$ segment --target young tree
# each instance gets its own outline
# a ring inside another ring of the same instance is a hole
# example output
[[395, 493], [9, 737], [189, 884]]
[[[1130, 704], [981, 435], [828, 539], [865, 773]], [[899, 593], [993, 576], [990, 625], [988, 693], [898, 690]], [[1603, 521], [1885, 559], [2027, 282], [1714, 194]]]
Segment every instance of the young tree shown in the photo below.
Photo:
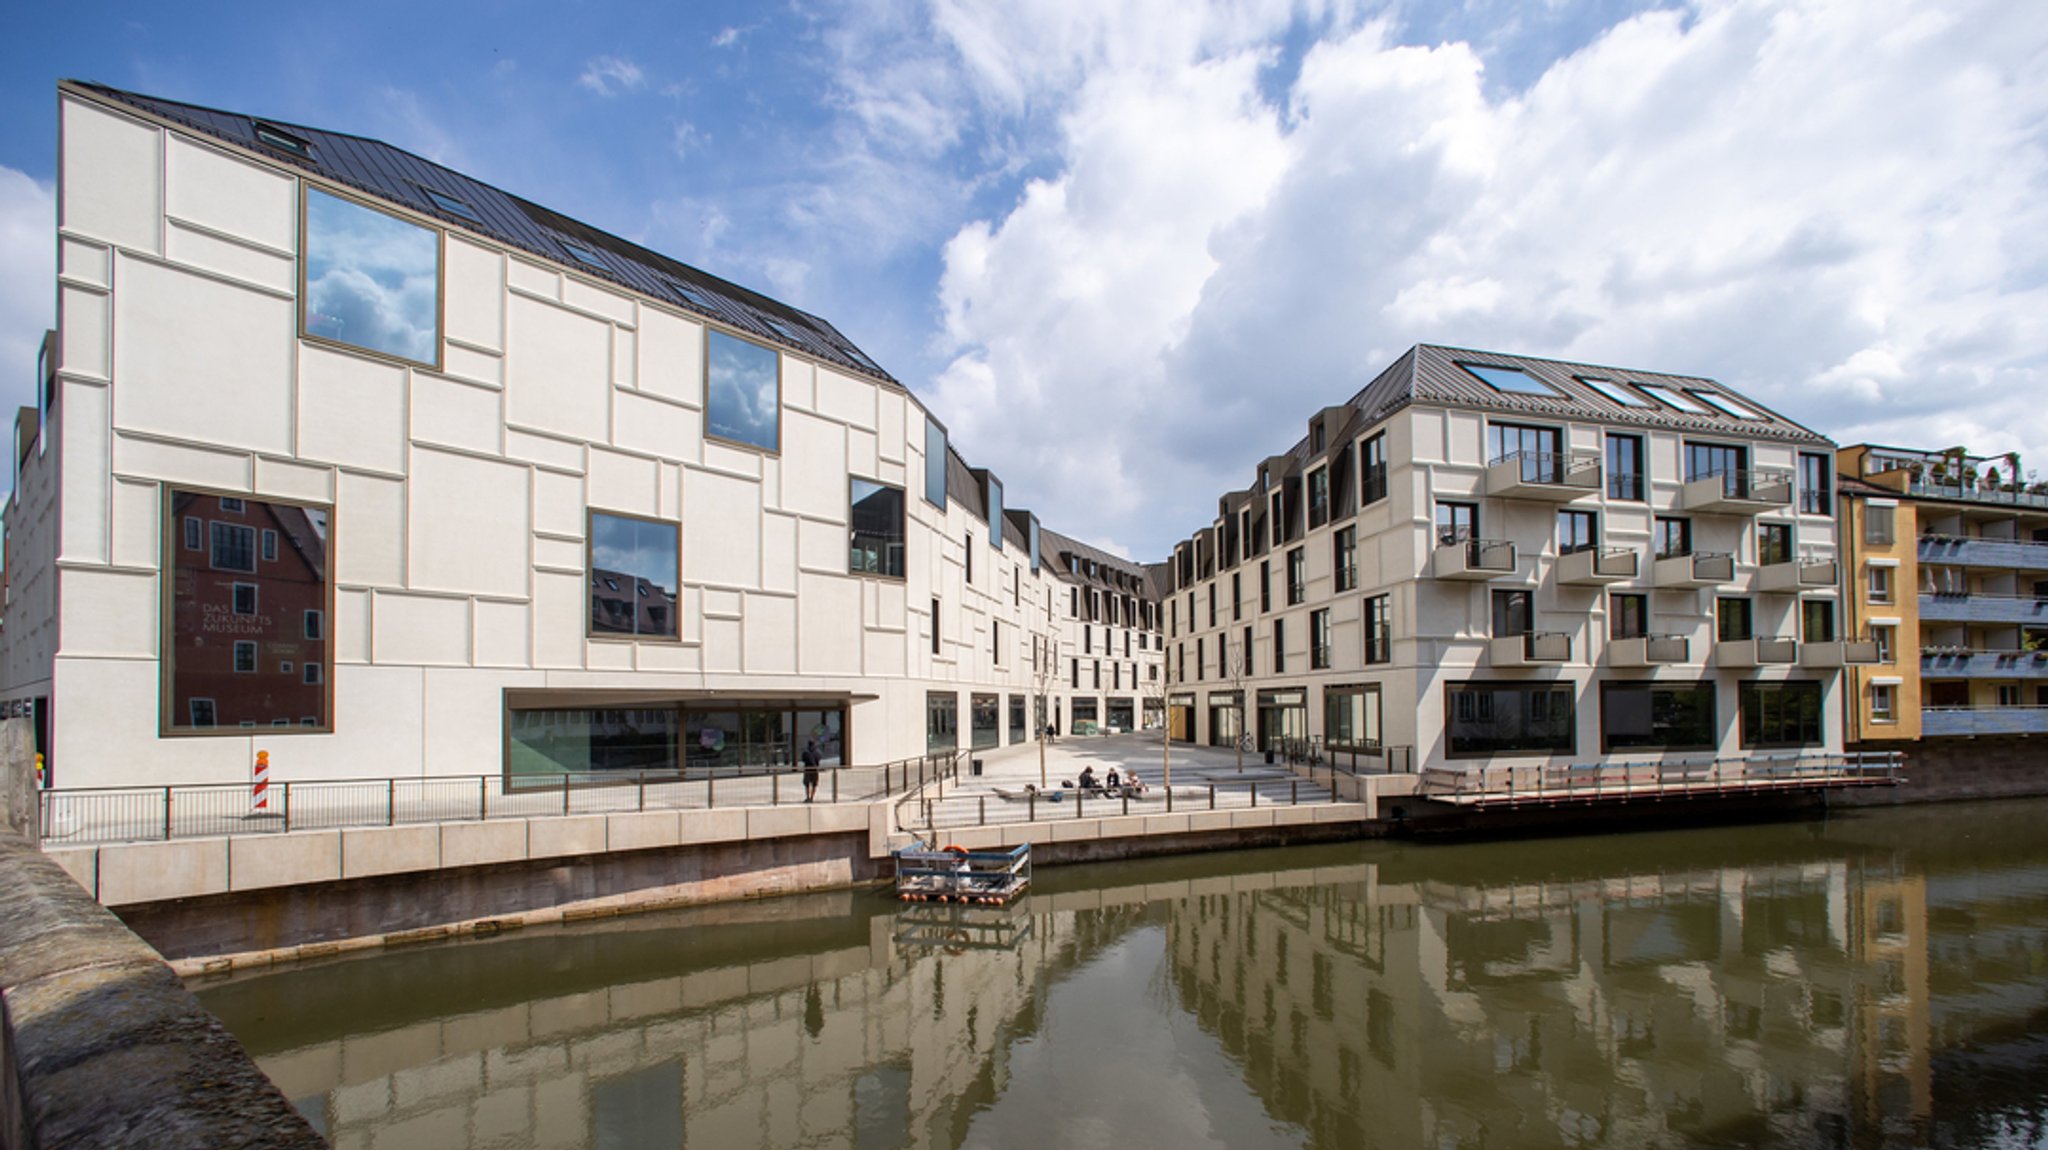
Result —
[[1241, 642], [1232, 651], [1227, 635], [1218, 638], [1226, 650], [1224, 665], [1225, 681], [1232, 685], [1238, 700], [1239, 730], [1233, 742], [1236, 752], [1236, 770], [1242, 773], [1244, 748], [1248, 732], [1250, 711], [1248, 695], [1251, 677], [1251, 650]]

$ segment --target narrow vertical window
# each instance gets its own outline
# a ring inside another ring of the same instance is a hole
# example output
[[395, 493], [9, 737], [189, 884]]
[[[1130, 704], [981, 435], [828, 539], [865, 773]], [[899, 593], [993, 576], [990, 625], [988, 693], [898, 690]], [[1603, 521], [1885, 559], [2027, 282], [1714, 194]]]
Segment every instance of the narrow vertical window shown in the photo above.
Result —
[[941, 654], [941, 630], [940, 623], [941, 619], [940, 600], [935, 596], [931, 601], [931, 629], [930, 646], [931, 654], [936, 655]]

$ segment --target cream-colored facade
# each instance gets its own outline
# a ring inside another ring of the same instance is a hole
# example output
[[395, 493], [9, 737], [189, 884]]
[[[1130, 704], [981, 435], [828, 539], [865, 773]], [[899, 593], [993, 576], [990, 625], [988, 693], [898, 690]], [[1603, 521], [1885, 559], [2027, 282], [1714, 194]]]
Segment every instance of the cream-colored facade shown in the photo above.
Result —
[[[825, 323], [382, 145], [67, 82], [59, 91], [58, 320], [45, 362], [45, 402], [17, 420], [16, 483], [6, 511], [8, 603], [0, 644], [1, 698], [43, 717], [42, 743], [58, 786], [246, 781], [259, 749], [279, 779], [511, 774], [515, 761], [651, 766], [683, 760], [789, 765], [806, 742], [828, 744], [828, 761], [872, 763], [1033, 738], [1033, 697], [1055, 716], [1109, 712], [1158, 659], [1142, 566], [1113, 560], [1069, 571], [1041, 552], [1037, 518], [1003, 502], [1000, 479], [968, 466], [933, 414]], [[1099, 688], [1038, 670], [1082, 648], [1074, 587], [1129, 594], [1086, 640], [1114, 643], [1122, 667]], [[389, 238], [416, 244], [430, 274], [360, 286], [347, 311], [320, 295], [351, 272], [372, 279]], [[725, 356], [766, 367], [768, 411], [734, 424], [725, 409], [760, 396], [726, 391]], [[343, 157], [365, 147], [414, 173], [385, 196], [354, 179]], [[261, 704], [226, 697], [262, 679]]]
[[[1345, 404], [1317, 412], [1300, 443], [1260, 464], [1250, 488], [1221, 497], [1218, 517], [1175, 551], [1167, 613], [1168, 660], [1178, 737], [1283, 750], [1289, 742], [1378, 757], [1395, 769], [1471, 766], [1501, 756], [1590, 763], [1840, 750], [1842, 666], [1870, 655], [1838, 609], [1832, 444], [1707, 380], [1419, 345]], [[1496, 374], [1517, 392], [1491, 387], [1477, 372]]]

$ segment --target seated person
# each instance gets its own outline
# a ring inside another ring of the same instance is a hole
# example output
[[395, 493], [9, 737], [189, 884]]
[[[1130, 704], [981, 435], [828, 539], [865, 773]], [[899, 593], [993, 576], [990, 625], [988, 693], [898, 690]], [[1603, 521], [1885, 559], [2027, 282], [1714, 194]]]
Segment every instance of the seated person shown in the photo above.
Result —
[[1084, 768], [1079, 777], [1079, 787], [1086, 791], [1092, 791], [1098, 788], [1093, 766], [1089, 765]]
[[1142, 797], [1147, 787], [1141, 778], [1133, 772], [1125, 776], [1124, 792], [1131, 797]]
[[1107, 772], [1104, 782], [1106, 788], [1113, 791], [1119, 786], [1119, 773], [1116, 768], [1112, 767]]

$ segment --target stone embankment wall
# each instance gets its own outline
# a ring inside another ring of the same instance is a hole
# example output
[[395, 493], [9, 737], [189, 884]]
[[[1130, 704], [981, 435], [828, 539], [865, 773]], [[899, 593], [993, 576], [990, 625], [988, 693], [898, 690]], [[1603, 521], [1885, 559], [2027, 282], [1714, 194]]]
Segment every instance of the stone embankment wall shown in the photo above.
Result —
[[0, 1052], [0, 1145], [25, 1150], [98, 1147], [207, 1148], [319, 1148], [327, 1145], [157, 955], [25, 838], [0, 833]]
[[[1836, 807], [2009, 797], [2048, 796], [2048, 739], [2015, 736], [1968, 738], [1930, 738], [1905, 746], [1904, 781], [1900, 786], [1849, 790], [1832, 795], [1829, 802]], [[1871, 743], [1849, 749], [1877, 751], [1900, 749], [1893, 745]]]

